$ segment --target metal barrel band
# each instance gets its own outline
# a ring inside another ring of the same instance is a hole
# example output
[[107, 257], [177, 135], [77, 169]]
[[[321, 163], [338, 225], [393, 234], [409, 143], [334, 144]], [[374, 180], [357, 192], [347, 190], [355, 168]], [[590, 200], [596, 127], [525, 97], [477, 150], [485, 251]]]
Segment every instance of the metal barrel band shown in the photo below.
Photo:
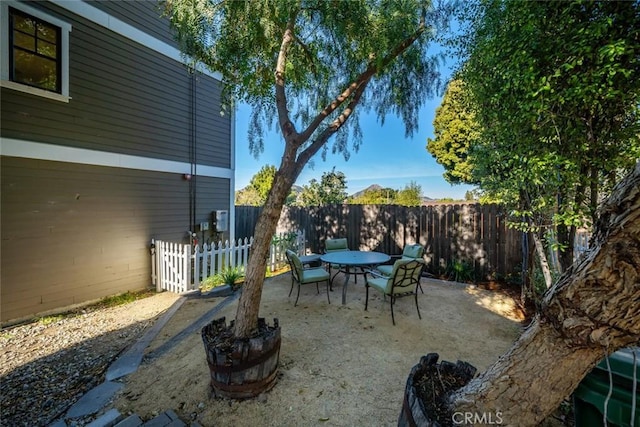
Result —
[[254, 359], [246, 361], [240, 364], [234, 365], [216, 365], [208, 361], [209, 366], [211, 370], [217, 373], [229, 373], [246, 370], [251, 368], [262, 363], [267, 360], [279, 351], [280, 346], [279, 344], [273, 346], [270, 350], [265, 352], [258, 357]]
[[[277, 370], [273, 370], [275, 371], [265, 378], [261, 380], [242, 384], [229, 384], [217, 381], [212, 378], [211, 383], [214, 388], [224, 391], [232, 393], [244, 392], [251, 393], [252, 389], [255, 388], [259, 390], [263, 388], [264, 386], [273, 382], [273, 385], [275, 385], [275, 378], [277, 374]], [[270, 389], [271, 387], [267, 388]]]

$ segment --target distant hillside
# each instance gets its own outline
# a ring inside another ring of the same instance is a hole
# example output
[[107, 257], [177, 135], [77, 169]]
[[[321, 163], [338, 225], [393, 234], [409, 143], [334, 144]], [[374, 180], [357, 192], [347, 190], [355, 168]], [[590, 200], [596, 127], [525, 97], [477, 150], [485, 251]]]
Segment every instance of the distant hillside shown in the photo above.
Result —
[[351, 196], [349, 196], [354, 198], [359, 197], [365, 194], [365, 192], [372, 191], [381, 190], [384, 188], [376, 184], [374, 184], [358, 192], [354, 193]]
[[[350, 197], [355, 198], [362, 196], [365, 192], [383, 190], [381, 189], [385, 188], [377, 184], [373, 184], [358, 192], [352, 194]], [[429, 197], [423, 196], [422, 199], [422, 203], [428, 203], [433, 202], [437, 200]]]

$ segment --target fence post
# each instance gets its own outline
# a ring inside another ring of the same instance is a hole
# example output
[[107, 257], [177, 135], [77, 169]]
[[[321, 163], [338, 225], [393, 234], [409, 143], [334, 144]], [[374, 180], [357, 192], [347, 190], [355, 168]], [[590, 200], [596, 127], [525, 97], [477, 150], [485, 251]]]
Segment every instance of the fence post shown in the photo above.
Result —
[[194, 250], [193, 257], [189, 257], [193, 259], [193, 283], [192, 285], [191, 280], [187, 280], [188, 286], [192, 286], [193, 289], [198, 289], [201, 277], [201, 269], [206, 271], [206, 264], [203, 256], [206, 251], [206, 243], [203, 243], [203, 249], [201, 253], [199, 245], [195, 245]]
[[213, 274], [217, 273], [222, 267], [222, 257], [220, 254], [222, 251], [222, 241], [218, 240], [218, 243], [215, 250], [211, 255], [213, 260], [214, 260], [213, 269], [214, 273]]
[[274, 271], [275, 253], [276, 249], [276, 245], [272, 241], [270, 245], [269, 258], [269, 268], [272, 273]]
[[158, 266], [158, 286], [162, 288], [159, 289], [167, 289], [164, 287], [166, 276], [167, 278], [165, 268], [166, 264], [164, 257], [164, 251], [165, 253], [167, 242], [159, 242], [158, 249], [158, 260], [160, 263]]
[[192, 284], [191, 255], [192, 246], [187, 244], [188, 245], [184, 245], [185, 251], [185, 255], [183, 259], [184, 263], [183, 264], [183, 275], [184, 281], [183, 288], [187, 291], [193, 289]]
[[234, 241], [231, 242], [232, 247], [231, 254], [231, 260], [233, 267], [234, 268], [238, 268], [242, 265], [240, 256], [239, 255], [240, 246]]
[[171, 285], [173, 278], [170, 272], [167, 252], [171, 253], [174, 245], [173, 243], [168, 242], [163, 249], [163, 281], [168, 288], [166, 290], [174, 291]]
[[[250, 256], [251, 250], [253, 243], [254, 240], [253, 235], [249, 240], [248, 245], [246, 249], [245, 256], [246, 256], [245, 265], [247, 264]], [[246, 242], [246, 237], [245, 239], [245, 244]]]
[[163, 241], [156, 241], [155, 249], [154, 251], [153, 268], [155, 279], [156, 291], [160, 293], [163, 289], [162, 284], [161, 265], [162, 249]]
[[151, 255], [151, 279], [152, 285], [156, 285], [157, 288], [156, 267], [157, 263], [156, 256], [155, 242], [154, 239], [151, 239], [150, 251]]

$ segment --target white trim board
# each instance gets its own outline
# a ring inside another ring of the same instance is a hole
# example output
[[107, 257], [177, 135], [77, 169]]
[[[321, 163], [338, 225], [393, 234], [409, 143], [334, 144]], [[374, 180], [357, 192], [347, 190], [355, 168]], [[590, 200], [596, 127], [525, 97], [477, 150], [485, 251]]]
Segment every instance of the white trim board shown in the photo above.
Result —
[[[4, 156], [64, 162], [100, 166], [183, 174], [191, 174], [191, 164], [183, 162], [108, 152], [48, 144], [9, 138], [0, 138], [0, 155]], [[233, 180], [233, 169], [203, 165], [197, 164], [195, 175]]]
[[[100, 25], [131, 40], [179, 62], [186, 63], [185, 58], [180, 50], [132, 26], [81, 0], [50, 0], [50, 2], [96, 24]], [[221, 73], [211, 71], [202, 64], [198, 65], [197, 70], [211, 77], [221, 81], [222, 77]]]

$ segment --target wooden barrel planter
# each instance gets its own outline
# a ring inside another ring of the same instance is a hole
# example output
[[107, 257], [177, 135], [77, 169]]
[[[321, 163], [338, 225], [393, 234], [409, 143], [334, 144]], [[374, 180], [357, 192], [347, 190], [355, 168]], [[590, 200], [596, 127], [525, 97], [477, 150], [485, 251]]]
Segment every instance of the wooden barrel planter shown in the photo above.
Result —
[[202, 329], [202, 337], [210, 372], [212, 391], [216, 396], [237, 399], [244, 399], [254, 397], [271, 389], [276, 383], [279, 360], [279, 354], [281, 342], [281, 331], [277, 319], [274, 319], [274, 326], [269, 326], [262, 317], [258, 322], [258, 335], [247, 339], [237, 339], [233, 337], [233, 321], [228, 327], [224, 317], [211, 322]]
[[447, 412], [445, 405], [445, 400], [450, 393], [464, 386], [472, 379], [476, 372], [476, 368], [465, 362], [452, 363], [445, 361], [438, 362], [439, 355], [435, 353], [430, 353], [421, 358], [419, 363], [413, 367], [407, 380], [402, 407], [398, 421], [398, 427], [425, 427], [429, 426], [438, 427], [444, 427], [453, 425], [452, 415]]

